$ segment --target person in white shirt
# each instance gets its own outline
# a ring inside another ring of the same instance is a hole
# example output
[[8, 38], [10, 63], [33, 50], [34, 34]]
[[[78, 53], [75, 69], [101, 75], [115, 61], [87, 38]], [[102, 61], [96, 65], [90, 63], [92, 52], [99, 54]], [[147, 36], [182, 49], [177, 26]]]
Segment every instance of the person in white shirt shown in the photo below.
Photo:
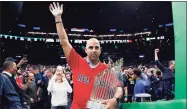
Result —
[[65, 77], [64, 71], [63, 67], [59, 66], [58, 65], [55, 73], [55, 74], [49, 82], [49, 84], [47, 89], [50, 93], [51, 92], [52, 97], [51, 100], [51, 105], [52, 103], [51, 109], [65, 109], [68, 103], [68, 93], [72, 93], [72, 89]]

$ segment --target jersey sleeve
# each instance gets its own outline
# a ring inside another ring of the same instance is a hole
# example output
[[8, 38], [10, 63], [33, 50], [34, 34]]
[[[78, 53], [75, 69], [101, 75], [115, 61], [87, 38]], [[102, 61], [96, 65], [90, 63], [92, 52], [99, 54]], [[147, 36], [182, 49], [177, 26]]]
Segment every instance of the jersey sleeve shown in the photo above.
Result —
[[79, 72], [84, 65], [85, 65], [86, 61], [76, 52], [74, 48], [72, 48], [70, 52], [70, 54], [68, 58], [67, 57], [67, 62], [73, 72], [75, 71], [75, 70]]

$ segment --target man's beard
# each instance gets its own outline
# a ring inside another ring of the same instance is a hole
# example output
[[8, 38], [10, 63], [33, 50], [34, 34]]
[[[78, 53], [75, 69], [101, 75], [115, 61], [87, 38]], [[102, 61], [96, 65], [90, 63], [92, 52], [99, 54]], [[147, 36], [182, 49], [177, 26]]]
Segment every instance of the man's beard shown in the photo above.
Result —
[[35, 79], [30, 79], [31, 82], [35, 81], [33, 80]]

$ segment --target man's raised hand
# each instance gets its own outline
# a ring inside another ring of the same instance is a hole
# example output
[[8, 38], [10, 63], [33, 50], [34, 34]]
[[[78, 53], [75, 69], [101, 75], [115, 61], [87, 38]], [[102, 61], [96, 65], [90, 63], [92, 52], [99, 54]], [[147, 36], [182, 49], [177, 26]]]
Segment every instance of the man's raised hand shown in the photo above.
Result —
[[155, 53], [158, 53], [159, 51], [159, 49], [155, 49]]
[[59, 5], [58, 1], [57, 3], [53, 2], [53, 4], [50, 4], [49, 9], [53, 15], [54, 17], [61, 16], [63, 12], [63, 4]]

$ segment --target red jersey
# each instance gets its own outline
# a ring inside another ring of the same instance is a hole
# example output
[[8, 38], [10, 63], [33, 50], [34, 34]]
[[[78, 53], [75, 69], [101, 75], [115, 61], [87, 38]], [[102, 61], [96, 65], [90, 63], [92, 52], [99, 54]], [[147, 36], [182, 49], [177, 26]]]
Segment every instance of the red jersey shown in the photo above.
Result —
[[107, 65], [100, 62], [96, 68], [91, 68], [86, 60], [79, 55], [74, 49], [75, 48], [72, 48], [69, 57], [67, 59], [67, 61], [70, 66], [73, 73], [73, 77], [74, 89], [73, 87], [74, 95], [72, 105], [71, 104], [71, 109], [85, 109], [87, 103], [90, 98], [91, 92], [92, 92], [92, 88], [94, 83], [94, 77], [100, 73], [101, 72], [108, 67]]
[[20, 89], [21, 88], [23, 87], [23, 80], [22, 76], [16, 76], [16, 82]]

